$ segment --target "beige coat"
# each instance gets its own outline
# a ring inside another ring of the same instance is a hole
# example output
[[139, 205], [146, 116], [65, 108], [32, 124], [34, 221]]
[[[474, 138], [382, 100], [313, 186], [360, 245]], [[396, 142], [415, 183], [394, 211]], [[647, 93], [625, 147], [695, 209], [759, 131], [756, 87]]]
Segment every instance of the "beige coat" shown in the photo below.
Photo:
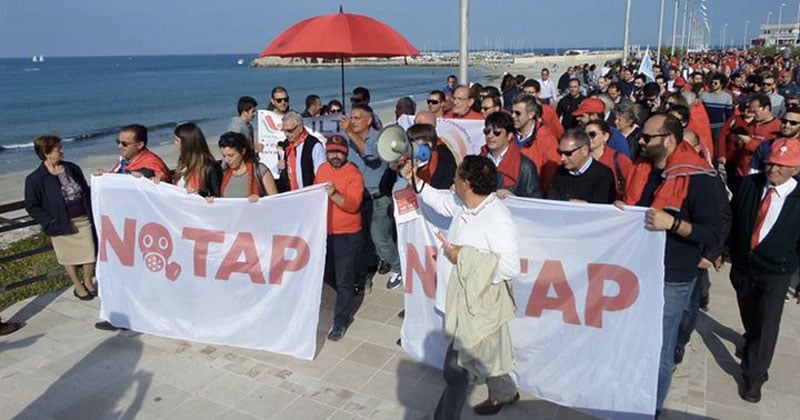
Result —
[[458, 364], [478, 378], [480, 383], [488, 377], [500, 376], [511, 371], [514, 366], [514, 357], [508, 323], [514, 317], [516, 308], [510, 289], [508, 280], [497, 284], [492, 283], [499, 259], [497, 255], [490, 253], [484, 253], [471, 246], [463, 246], [459, 252], [457, 265], [451, 274], [449, 281], [445, 318], [445, 331], [454, 341], [454, 350], [458, 351]]

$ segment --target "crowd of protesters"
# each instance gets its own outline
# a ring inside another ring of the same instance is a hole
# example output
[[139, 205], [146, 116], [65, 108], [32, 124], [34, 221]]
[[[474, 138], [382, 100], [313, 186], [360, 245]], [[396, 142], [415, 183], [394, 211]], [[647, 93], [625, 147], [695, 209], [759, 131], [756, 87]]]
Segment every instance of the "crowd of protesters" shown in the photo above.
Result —
[[[414, 168], [381, 160], [376, 147], [383, 124], [369, 105], [369, 89], [354, 89], [348, 114], [341, 114], [341, 133], [327, 139], [314, 137], [304, 126], [304, 118], [344, 111], [336, 99], [324, 105], [318, 95], [308, 95], [303, 113], [291, 110], [287, 88], [274, 87], [267, 107], [281, 116], [286, 141], [282, 143], [276, 179], [256, 157], [263, 147], [255, 139], [252, 123], [258, 103], [251, 97], [241, 97], [228, 131], [218, 138], [222, 161], [214, 160], [202, 131], [191, 122], [175, 128], [175, 143], [180, 155], [174, 171], [147, 147], [147, 128], [136, 124], [123, 127], [118, 136], [119, 160], [109, 172], [133, 174], [176, 184], [213, 202], [213, 197], [246, 197], [251, 200], [322, 183], [329, 197], [328, 246], [325, 281], [338, 292], [329, 340], [342, 339], [352, 318], [353, 297], [369, 289], [374, 272], [391, 273], [386, 288], [396, 288], [403, 282], [394, 229], [392, 191], [400, 172], [412, 182], [428, 183], [435, 190], [454, 190], [457, 197], [474, 203], [517, 196], [591, 203], [648, 206], [645, 228], [666, 232], [663, 333], [656, 410], [662, 409], [675, 364], [681, 363], [699, 308], [708, 309], [709, 268], [719, 271], [727, 254], [744, 328], [744, 344], [738, 348], [744, 381], [740, 394], [745, 400], [758, 403], [775, 347], [784, 302], [796, 290], [800, 236], [800, 191], [794, 178], [800, 170], [800, 61], [794, 58], [713, 52], [663, 59], [648, 72], [640, 72], [637, 65], [574, 66], [552, 81], [549, 69], [542, 69], [539, 78], [505, 75], [499, 87], [460, 84], [450, 75], [444, 88], [431, 90], [426, 100], [427, 109], [418, 111], [412, 99], [400, 97], [394, 113], [415, 115], [415, 124], [407, 130], [410, 140], [427, 146], [431, 157]], [[92, 280], [95, 254], [88, 187], [79, 167], [64, 161], [59, 138], [44, 135], [33, 142], [43, 164], [25, 180], [26, 209], [52, 239], [60, 263], [66, 267], [77, 298], [90, 300], [97, 292]], [[485, 144], [478, 159], [457, 160], [447, 144], [436, 135], [437, 118], [484, 120]], [[507, 387], [476, 408], [480, 414], [493, 414], [520, 397]], [[447, 385], [463, 387], [463, 376], [452, 366]], [[457, 265], [460, 243], [447, 244], [447, 259]], [[464, 400], [451, 396], [444, 405], [459, 410]]]

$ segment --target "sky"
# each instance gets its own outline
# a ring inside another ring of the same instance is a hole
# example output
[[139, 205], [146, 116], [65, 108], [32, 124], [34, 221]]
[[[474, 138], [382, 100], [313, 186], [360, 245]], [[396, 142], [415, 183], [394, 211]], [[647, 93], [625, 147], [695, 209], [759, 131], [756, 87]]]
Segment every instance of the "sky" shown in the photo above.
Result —
[[[306, 0], [284, 1], [254, 0], [195, 0], [189, 1], [131, 0], [0, 0], [0, 57], [28, 57], [36, 53], [51, 56], [76, 56], [234, 53], [257, 54], [276, 36], [293, 23], [314, 16], [335, 12], [341, 4], [346, 12], [369, 15], [394, 27], [420, 50], [458, 49], [459, 0]], [[626, 0], [470, 0], [469, 16], [470, 48], [522, 48], [535, 51], [539, 48], [613, 47], [622, 45]], [[745, 21], [749, 19], [748, 36], [758, 34], [758, 26], [765, 23], [770, 12], [770, 23], [777, 23], [782, 3], [782, 22], [797, 21], [799, 0], [706, 0], [712, 44], [719, 44], [721, 32], [726, 22], [726, 44], [741, 45], [744, 39]], [[659, 0], [632, 0], [630, 44], [656, 46], [658, 35]], [[673, 8], [676, 0], [666, 0], [662, 46], [671, 43]], [[678, 16], [677, 33], [680, 38], [683, 11]], [[681, 11], [686, 0], [680, 0]]]

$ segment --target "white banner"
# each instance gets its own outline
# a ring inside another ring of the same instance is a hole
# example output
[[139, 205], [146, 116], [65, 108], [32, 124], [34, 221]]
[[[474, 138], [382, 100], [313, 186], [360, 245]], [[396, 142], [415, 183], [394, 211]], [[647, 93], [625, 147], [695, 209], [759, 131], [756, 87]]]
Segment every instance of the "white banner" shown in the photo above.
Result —
[[[662, 333], [664, 233], [644, 230], [644, 209], [628, 207], [624, 213], [612, 206], [514, 198], [505, 201], [517, 223], [522, 276], [512, 282], [518, 316], [510, 323], [517, 364], [513, 376], [523, 390], [554, 402], [608, 418], [650, 418], [655, 411], [658, 368]], [[445, 258], [433, 233], [435, 229], [446, 231], [450, 221], [440, 217], [420, 202], [424, 217], [400, 217], [408, 222], [398, 224], [398, 245], [404, 266], [406, 314], [401, 334], [403, 347], [411, 356], [432, 366], [442, 368], [447, 343], [443, 330], [443, 315], [434, 308], [437, 283], [436, 258]], [[446, 269], [437, 276], [446, 279], [449, 274]]]
[[[279, 171], [277, 167], [278, 160], [283, 157], [283, 150], [279, 148], [278, 143], [286, 139], [286, 135], [281, 131], [282, 127], [282, 116], [274, 111], [264, 110], [258, 110], [257, 115], [257, 143], [263, 144], [263, 149], [259, 154], [260, 162], [268, 167], [276, 179], [279, 177]], [[325, 128], [333, 128], [334, 124], [329, 119], [325, 119], [325, 123], [314, 121], [323, 117], [318, 117], [315, 119], [304, 119], [304, 126], [309, 133], [324, 142], [326, 139], [316, 127]], [[314, 123], [309, 126], [309, 122]], [[336, 117], [337, 120], [341, 117]], [[338, 131], [338, 125], [336, 127]]]
[[157, 185], [149, 180], [122, 175], [107, 174], [91, 179], [93, 212], [99, 240], [97, 272], [101, 301], [100, 317], [116, 326], [167, 337], [271, 351], [311, 360], [316, 352], [316, 340], [326, 248], [327, 196], [322, 186], [311, 187], [295, 192], [264, 198], [255, 203], [242, 199], [217, 198], [212, 204], [196, 194], [188, 194], [182, 189], [163, 183]]

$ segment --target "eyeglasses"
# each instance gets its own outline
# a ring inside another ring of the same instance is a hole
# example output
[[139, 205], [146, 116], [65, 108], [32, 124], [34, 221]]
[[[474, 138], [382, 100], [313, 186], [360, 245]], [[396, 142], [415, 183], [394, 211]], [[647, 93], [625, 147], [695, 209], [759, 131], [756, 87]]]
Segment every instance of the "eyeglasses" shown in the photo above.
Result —
[[518, 111], [514, 111], [511, 113], [515, 116], [522, 116], [523, 114], [522, 112]]
[[118, 140], [116, 140], [117, 145], [121, 145], [124, 147], [128, 147], [136, 143], [135, 141], [133, 142], [126, 142]]
[[299, 126], [300, 128], [300, 125], [295, 125], [297, 126], [291, 128], [287, 128], [283, 127], [281, 131], [285, 133], [290, 133], [296, 131]]
[[333, 113], [337, 113], [342, 111], [341, 110], [340, 108], [331, 108], [330, 107], [329, 112]]
[[353, 103], [360, 103], [364, 101], [364, 98], [360, 97], [350, 97], [350, 102]]
[[437, 105], [441, 103], [441, 101], [440, 100], [432, 99], [428, 99], [427, 102], [427, 104], [432, 105]]
[[570, 150], [567, 150], [557, 149], [557, 153], [562, 156], [571, 157], [575, 152], [583, 147], [583, 145]]
[[767, 87], [775, 86], [774, 85], [774, 83], [762, 83], [762, 86]]
[[665, 137], [670, 135], [669, 133], [665, 133], [651, 134], [642, 133], [641, 132], [640, 137], [646, 144], [650, 142], [653, 138], [658, 138]]
[[272, 98], [275, 102], [280, 103], [284, 103], [284, 102], [288, 103], [289, 102], [289, 98], [288, 96], [286, 97], [274, 98], [274, 97]]
[[796, 126], [800, 125], [800, 121], [795, 121], [784, 118], [780, 120], [782, 124], [787, 124], [791, 126]]
[[503, 130], [504, 129], [484, 127], [483, 131], [484, 135], [488, 136], [490, 132], [491, 133], [492, 133], [494, 137], [498, 137], [502, 134]]

